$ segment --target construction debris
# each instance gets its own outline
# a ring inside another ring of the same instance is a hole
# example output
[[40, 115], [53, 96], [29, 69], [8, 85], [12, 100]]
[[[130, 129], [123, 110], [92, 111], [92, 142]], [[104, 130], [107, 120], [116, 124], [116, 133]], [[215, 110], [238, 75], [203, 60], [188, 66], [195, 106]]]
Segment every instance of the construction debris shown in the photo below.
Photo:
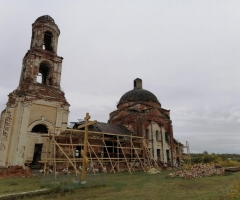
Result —
[[239, 166], [237, 167], [228, 167], [224, 168], [225, 172], [236, 172], [240, 171], [240, 167]]
[[169, 176], [173, 178], [174, 177], [178, 177], [176, 176], [187, 178], [197, 178], [207, 176], [217, 175], [221, 175], [224, 174], [225, 171], [222, 166], [216, 163], [212, 165], [208, 164], [195, 164], [192, 166], [190, 171], [188, 171], [184, 170], [173, 173], [170, 173]]
[[28, 169], [24, 170], [22, 166], [14, 166], [12, 167], [6, 168], [0, 171], [0, 177], [25, 177], [32, 176], [32, 174], [30, 170]]
[[150, 174], [156, 174], [161, 172], [159, 171], [155, 168], [152, 168], [146, 172]]

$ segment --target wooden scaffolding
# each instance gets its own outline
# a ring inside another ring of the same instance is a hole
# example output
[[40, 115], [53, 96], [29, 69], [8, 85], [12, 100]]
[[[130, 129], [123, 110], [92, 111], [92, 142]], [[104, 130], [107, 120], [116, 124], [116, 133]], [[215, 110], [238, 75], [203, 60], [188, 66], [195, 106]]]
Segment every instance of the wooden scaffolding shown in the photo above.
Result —
[[[128, 170], [129, 173], [139, 170], [147, 171], [151, 168], [154, 167], [159, 170], [159, 166], [149, 150], [147, 142], [144, 137], [129, 135], [122, 135], [110, 133], [88, 131], [88, 135], [87, 156], [90, 162], [89, 166], [87, 166], [89, 171], [95, 172], [99, 171], [104, 172], [112, 172], [114, 173]], [[42, 135], [42, 136], [47, 138], [46, 152], [42, 152], [42, 157], [41, 162], [44, 166], [44, 172], [51, 170], [54, 172], [60, 172], [65, 169], [71, 169], [75, 171], [76, 175], [80, 174], [81, 172], [82, 163], [83, 159], [80, 153], [84, 146], [84, 131], [82, 130], [68, 129], [64, 131], [54, 129], [51, 133]]]

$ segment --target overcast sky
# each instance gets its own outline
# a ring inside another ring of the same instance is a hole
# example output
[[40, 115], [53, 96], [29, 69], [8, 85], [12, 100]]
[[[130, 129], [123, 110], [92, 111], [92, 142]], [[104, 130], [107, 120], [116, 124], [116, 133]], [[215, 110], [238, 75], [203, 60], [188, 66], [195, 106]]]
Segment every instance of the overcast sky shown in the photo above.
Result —
[[240, 11], [240, 0], [155, 0], [122, 0], [44, 1], [28, 1], [0, 0], [0, 110], [4, 110], [7, 99], [7, 95], [18, 87], [23, 57], [30, 46], [32, 24], [40, 15], [50, 15], [55, 21], [61, 32], [58, 45], [58, 55], [64, 58], [63, 62], [61, 87], [65, 93], [68, 101], [71, 105], [70, 109], [69, 122], [84, 118], [85, 113], [89, 112], [93, 119], [107, 123], [110, 112], [116, 109], [116, 105], [123, 94], [133, 88], [133, 80], [140, 77], [143, 81], [143, 88], [148, 90], [155, 94], [161, 103], [163, 108], [171, 110], [171, 118], [173, 122], [174, 137], [182, 143], [189, 141], [191, 152], [201, 152], [205, 151], [219, 153], [240, 153]]

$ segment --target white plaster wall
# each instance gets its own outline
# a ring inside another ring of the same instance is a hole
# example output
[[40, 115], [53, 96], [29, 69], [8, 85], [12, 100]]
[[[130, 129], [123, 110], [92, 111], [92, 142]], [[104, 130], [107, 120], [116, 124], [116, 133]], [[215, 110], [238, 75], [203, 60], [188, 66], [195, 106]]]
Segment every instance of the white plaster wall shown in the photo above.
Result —
[[12, 127], [13, 121], [14, 112], [15, 108], [13, 108], [7, 107], [6, 110], [5, 115], [4, 113], [3, 124], [2, 131], [0, 141], [0, 166], [5, 166], [7, 165], [7, 161], [8, 157], [9, 147], [11, 136]]
[[[17, 106], [13, 108], [7, 108], [7, 111], [11, 112], [11, 124], [8, 124], [8, 136], [7, 141], [2, 141], [6, 147], [4, 150], [0, 150], [0, 166], [4, 166], [17, 165], [24, 166], [25, 161], [31, 162], [33, 158], [35, 144], [43, 144], [42, 152], [46, 152], [46, 146], [47, 138], [43, 138], [40, 134], [34, 133], [30, 133], [33, 127], [38, 124], [43, 124], [47, 126], [50, 131], [57, 127], [61, 129], [62, 128], [66, 128], [67, 124], [69, 110], [68, 112], [68, 106], [61, 107], [59, 102], [49, 102], [42, 100], [38, 100], [38, 101], [27, 103], [18, 102]], [[31, 109], [34, 104], [45, 106], [49, 106], [57, 108], [56, 117], [55, 115], [54, 123], [51, 123], [48, 118], [43, 116], [37, 120], [29, 124], [30, 115], [31, 113]], [[2, 122], [4, 125], [4, 116], [1, 117], [3, 118]], [[0, 136], [0, 143], [1, 141], [1, 135]], [[43, 153], [42, 156], [46, 156]]]
[[[157, 149], [160, 149], [160, 160], [164, 162], [167, 162], [167, 155], [166, 150], [169, 150], [169, 157], [171, 161], [171, 153], [170, 142], [166, 142], [165, 136], [165, 132], [166, 132], [164, 128], [159, 126], [157, 123], [153, 122], [148, 127], [150, 135], [151, 135], [150, 138], [152, 140], [148, 140], [148, 148], [151, 149], [151, 153], [152, 151], [152, 145], [154, 149], [154, 159], [158, 160], [157, 159]], [[156, 133], [156, 131], [159, 131], [160, 136], [159, 137], [160, 140], [157, 140]], [[161, 136], [162, 133], [162, 138]]]
[[24, 108], [21, 102], [18, 102], [16, 107], [13, 109], [15, 110], [14, 115], [14, 119], [12, 125], [12, 129], [11, 134], [9, 140], [8, 148], [8, 152], [6, 160], [7, 165], [9, 166], [14, 165], [15, 162], [14, 161], [16, 155], [17, 147], [19, 140], [21, 124], [23, 119], [23, 112]]
[[43, 144], [42, 148], [41, 159], [46, 158], [47, 154], [47, 149], [46, 149], [48, 141], [48, 138], [46, 137], [42, 137], [41, 134], [31, 132], [27, 132], [27, 147], [25, 153], [24, 161], [28, 163], [31, 163], [33, 160], [35, 144]]
[[17, 147], [14, 158], [13, 165], [17, 165], [22, 166], [24, 165], [24, 156], [26, 145], [26, 136], [28, 125], [31, 108], [31, 103], [30, 105], [23, 107], [22, 122], [21, 120], [20, 130], [17, 136], [18, 142], [16, 146], [18, 146]]

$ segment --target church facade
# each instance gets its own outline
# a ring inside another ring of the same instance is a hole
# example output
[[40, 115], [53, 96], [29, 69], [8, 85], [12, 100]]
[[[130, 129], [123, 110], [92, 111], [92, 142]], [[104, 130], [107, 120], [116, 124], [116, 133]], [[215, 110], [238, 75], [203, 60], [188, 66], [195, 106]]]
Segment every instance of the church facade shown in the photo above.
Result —
[[[42, 136], [53, 132], [58, 136], [67, 131], [69, 108], [70, 104], [66, 100], [65, 95], [60, 86], [62, 65], [63, 58], [57, 55], [58, 38], [60, 34], [60, 30], [54, 20], [50, 16], [46, 15], [36, 19], [32, 26], [32, 35], [30, 49], [23, 58], [22, 69], [20, 76], [20, 81], [17, 89], [9, 94], [6, 108], [2, 111], [0, 121], [0, 166], [12, 166], [17, 165], [24, 166], [28, 164], [37, 165], [43, 158], [43, 153], [49, 151], [47, 149], [48, 138]], [[116, 110], [110, 113], [109, 119], [108, 123], [99, 123], [92, 128], [96, 132], [104, 132], [118, 134], [123, 134], [142, 137], [146, 139], [149, 150], [155, 160], [164, 163], [168, 162], [173, 164], [182, 158], [182, 144], [175, 140], [173, 134], [172, 122], [170, 118], [170, 110], [163, 109], [160, 102], [154, 94], [149, 91], [142, 88], [142, 80], [138, 78], [134, 80], [134, 88], [121, 97]], [[114, 149], [118, 149], [114, 143], [115, 147], [106, 149], [108, 157], [110, 153], [114, 154]], [[99, 155], [103, 151], [104, 147], [99, 147]], [[143, 156], [142, 160], [144, 160], [145, 152], [139, 152]], [[132, 151], [130, 148], [129, 155], [132, 159]], [[79, 123], [74, 123], [76, 130]], [[78, 144], [80, 149], [82, 149], [82, 144]], [[125, 160], [127, 159], [124, 154]]]

